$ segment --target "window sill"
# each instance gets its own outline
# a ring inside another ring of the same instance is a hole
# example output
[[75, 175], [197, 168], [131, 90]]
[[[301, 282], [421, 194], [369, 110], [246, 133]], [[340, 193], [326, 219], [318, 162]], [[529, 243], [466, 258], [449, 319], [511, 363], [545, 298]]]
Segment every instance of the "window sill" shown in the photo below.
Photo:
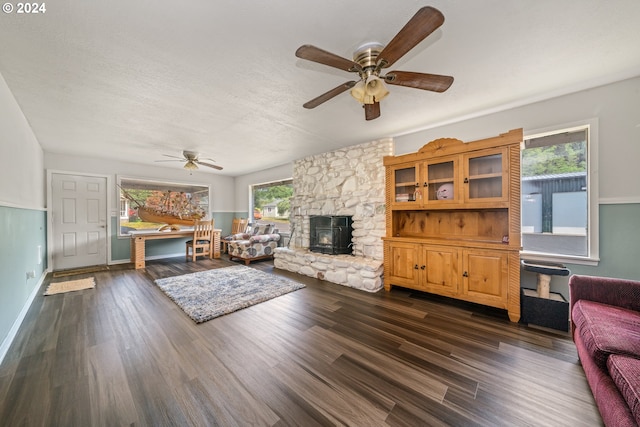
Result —
[[549, 254], [533, 252], [520, 251], [520, 258], [529, 260], [538, 261], [543, 261], [555, 263], [564, 263], [582, 265], [593, 266], [597, 266], [600, 260], [599, 258], [583, 257], [555, 254]]

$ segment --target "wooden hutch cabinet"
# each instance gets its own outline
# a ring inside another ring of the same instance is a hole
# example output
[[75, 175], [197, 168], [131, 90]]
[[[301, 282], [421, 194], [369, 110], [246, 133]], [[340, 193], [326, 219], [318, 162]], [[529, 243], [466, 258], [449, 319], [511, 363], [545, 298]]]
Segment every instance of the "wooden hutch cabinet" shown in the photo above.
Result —
[[524, 136], [521, 128], [496, 137], [465, 143], [459, 140], [446, 138], [432, 141], [415, 153], [384, 157], [386, 172], [386, 236], [384, 240], [384, 285], [387, 292], [394, 285], [451, 297], [508, 310], [510, 321], [517, 322], [520, 317], [520, 145]]

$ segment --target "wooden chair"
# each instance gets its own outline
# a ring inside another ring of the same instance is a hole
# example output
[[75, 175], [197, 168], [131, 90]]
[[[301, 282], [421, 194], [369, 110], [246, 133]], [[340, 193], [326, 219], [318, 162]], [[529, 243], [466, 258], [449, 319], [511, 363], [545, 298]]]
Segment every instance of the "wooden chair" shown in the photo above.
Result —
[[[246, 231], [249, 221], [247, 217], [247, 219], [243, 218], [233, 218], [230, 237], [240, 233], [244, 233]], [[221, 239], [222, 253], [226, 253], [228, 250], [228, 240]]]
[[213, 245], [213, 239], [214, 219], [207, 221], [196, 221], [194, 225], [194, 235], [193, 239], [186, 242], [186, 260], [188, 261], [190, 257], [190, 249], [191, 251], [191, 258], [195, 263], [197, 256], [208, 256], [211, 260], [214, 254]]

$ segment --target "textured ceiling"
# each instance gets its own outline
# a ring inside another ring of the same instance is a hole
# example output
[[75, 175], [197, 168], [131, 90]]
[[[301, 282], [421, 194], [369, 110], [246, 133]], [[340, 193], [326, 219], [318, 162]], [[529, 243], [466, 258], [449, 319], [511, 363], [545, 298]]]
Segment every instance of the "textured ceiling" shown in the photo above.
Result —
[[[0, 71], [45, 151], [153, 164], [162, 154], [179, 155], [183, 149], [197, 150], [225, 168], [211, 173], [235, 176], [279, 165], [301, 157], [367, 141], [402, 134], [441, 123], [522, 104], [640, 75], [640, 2], [636, 0], [601, 1], [591, 0], [549, 0], [527, 1], [502, 0], [446, 1], [331, 0], [207, 1], [58, 0], [47, 4], [46, 13], [37, 15], [1, 14], [0, 19]], [[311, 44], [350, 59], [354, 49], [368, 41], [388, 42], [421, 6], [436, 6], [445, 16], [445, 24], [396, 63], [391, 69], [451, 75], [456, 79], [449, 91], [441, 94], [395, 86], [381, 103], [382, 117], [367, 123], [361, 106], [346, 92], [310, 111], [301, 104], [356, 76], [294, 57], [294, 52], [301, 44]], [[179, 163], [157, 163], [165, 167], [182, 167]]]

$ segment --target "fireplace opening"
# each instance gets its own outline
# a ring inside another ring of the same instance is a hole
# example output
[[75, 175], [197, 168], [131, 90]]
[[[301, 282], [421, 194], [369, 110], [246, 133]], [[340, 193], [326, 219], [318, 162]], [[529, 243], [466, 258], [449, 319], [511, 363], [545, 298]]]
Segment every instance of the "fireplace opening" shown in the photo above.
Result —
[[328, 254], [352, 254], [352, 216], [310, 216], [310, 251]]

